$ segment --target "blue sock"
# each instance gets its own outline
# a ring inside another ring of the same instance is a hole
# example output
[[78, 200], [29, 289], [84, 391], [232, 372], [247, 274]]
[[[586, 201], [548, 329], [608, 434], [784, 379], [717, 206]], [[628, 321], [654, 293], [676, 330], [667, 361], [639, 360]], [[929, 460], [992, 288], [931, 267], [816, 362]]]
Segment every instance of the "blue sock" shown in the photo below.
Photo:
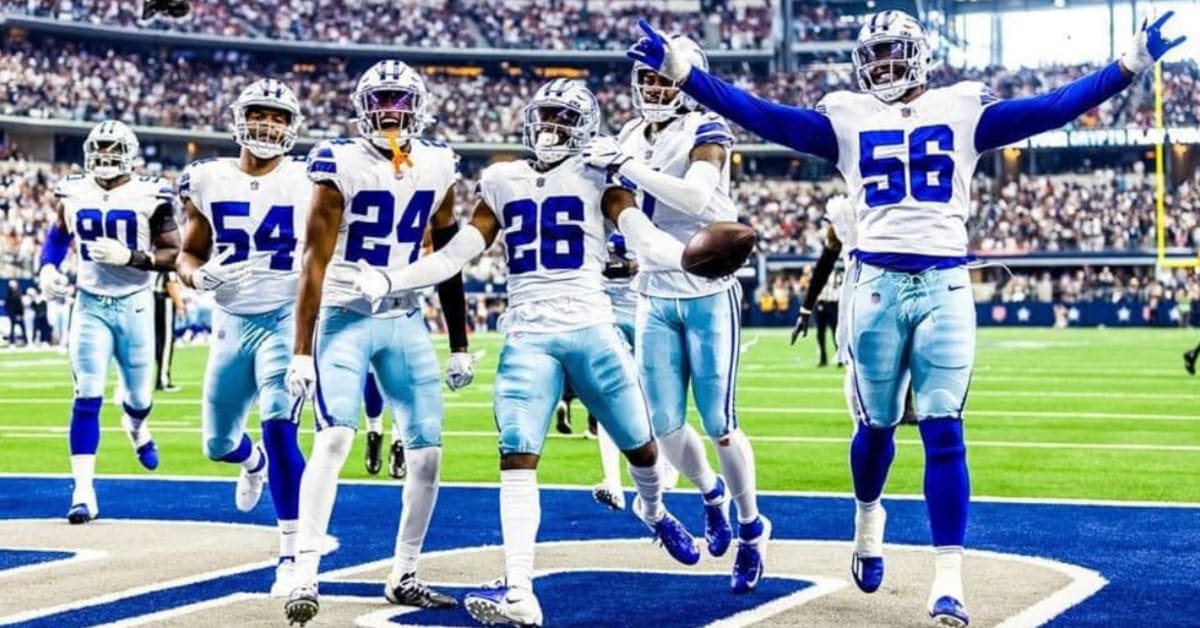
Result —
[[894, 435], [896, 427], [874, 428], [859, 424], [851, 442], [850, 460], [855, 496], [859, 501], [871, 502], [880, 498], [895, 454]]
[[384, 401], [380, 392], [373, 373], [368, 373], [364, 389], [364, 403], [366, 416], [370, 418], [380, 417], [383, 412]]
[[236, 448], [232, 451], [219, 458], [220, 461], [239, 464], [247, 460], [253, 452], [253, 444], [248, 435], [244, 433], [242, 439]]
[[928, 510], [933, 543], [935, 547], [964, 545], [970, 494], [970, 484], [967, 466], [962, 421], [955, 417], [923, 419], [919, 424], [926, 457], [924, 489]]
[[305, 466], [305, 461], [298, 444], [297, 434], [298, 426], [287, 418], [263, 421], [262, 425], [263, 443], [270, 461], [268, 472], [269, 485], [278, 520], [294, 520], [298, 518], [300, 483]]
[[99, 417], [103, 401], [103, 397], [91, 397], [89, 398], [76, 398], [73, 403], [72, 412], [69, 429], [69, 450], [71, 455], [93, 455], [97, 452], [100, 438]]

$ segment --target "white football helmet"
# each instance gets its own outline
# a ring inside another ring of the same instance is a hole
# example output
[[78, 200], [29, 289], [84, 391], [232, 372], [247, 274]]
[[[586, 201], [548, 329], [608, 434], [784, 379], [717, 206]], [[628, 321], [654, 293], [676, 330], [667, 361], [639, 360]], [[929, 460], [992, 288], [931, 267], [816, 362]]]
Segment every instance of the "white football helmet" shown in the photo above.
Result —
[[425, 127], [433, 121], [430, 112], [430, 95], [420, 74], [408, 65], [398, 60], [385, 60], [375, 64], [360, 77], [352, 97], [361, 134], [383, 149], [391, 146], [390, 135], [398, 142], [402, 143], [421, 134]]
[[[288, 153], [294, 146], [303, 118], [298, 100], [293, 92], [286, 84], [274, 79], [261, 79], [244, 88], [235, 102], [230, 106], [234, 119], [234, 140], [260, 159], [268, 159]], [[289, 123], [281, 130], [278, 125], [247, 121], [247, 113], [251, 107], [267, 108], [286, 112], [289, 116]]]
[[924, 28], [918, 20], [902, 11], [883, 11], [870, 15], [860, 30], [852, 55], [857, 80], [861, 89], [874, 95], [882, 101], [890, 103], [898, 99], [913, 87], [926, 85], [932, 64], [932, 54]]
[[[653, 68], [641, 62], [635, 62], [631, 76], [632, 100], [641, 117], [650, 122], [661, 122], [676, 116], [681, 108], [690, 111], [698, 108], [699, 104], [682, 90], [677, 83], [659, 75]], [[700, 46], [688, 37], [674, 33], [668, 37], [671, 48], [674, 53], [683, 55], [692, 66], [707, 71], [709, 67], [707, 58]], [[647, 85], [647, 79], [652, 75], [657, 76], [657, 83]], [[674, 90], [674, 95], [667, 101], [664, 92]]]
[[138, 139], [132, 130], [124, 122], [109, 120], [100, 123], [91, 130], [85, 140], [83, 148], [84, 156], [84, 172], [102, 180], [112, 179], [131, 173], [140, 155]]
[[523, 143], [542, 164], [553, 164], [569, 156], [578, 154], [599, 131], [601, 112], [596, 98], [583, 81], [558, 78], [551, 81], [540, 88], [523, 110]]

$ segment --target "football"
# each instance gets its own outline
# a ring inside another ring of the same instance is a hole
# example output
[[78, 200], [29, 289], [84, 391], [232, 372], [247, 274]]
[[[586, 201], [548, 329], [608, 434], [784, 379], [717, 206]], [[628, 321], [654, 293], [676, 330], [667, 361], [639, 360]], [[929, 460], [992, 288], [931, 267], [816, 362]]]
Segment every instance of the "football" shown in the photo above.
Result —
[[691, 237], [685, 247], [682, 258], [682, 266], [687, 272], [712, 279], [731, 275], [744, 264], [755, 247], [756, 239], [755, 231], [748, 226], [737, 222], [716, 222], [705, 227]]

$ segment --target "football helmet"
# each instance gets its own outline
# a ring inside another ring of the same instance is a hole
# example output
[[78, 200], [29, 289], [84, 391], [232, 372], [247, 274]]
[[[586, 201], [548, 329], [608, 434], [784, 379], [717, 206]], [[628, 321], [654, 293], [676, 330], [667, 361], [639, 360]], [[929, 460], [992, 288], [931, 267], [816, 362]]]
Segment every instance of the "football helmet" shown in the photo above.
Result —
[[[650, 65], [635, 61], [631, 76], [632, 98], [635, 107], [644, 119], [651, 122], [661, 122], [676, 116], [681, 108], [690, 111], [698, 108], [699, 104], [682, 90], [678, 84], [657, 73]], [[698, 44], [686, 36], [675, 34], [669, 36], [669, 44], [673, 52], [684, 56], [693, 67], [707, 71], [709, 66], [706, 55]], [[674, 92], [669, 99], [665, 98], [670, 91]]]
[[100, 123], [91, 130], [85, 140], [83, 148], [84, 156], [84, 171], [90, 175], [102, 180], [113, 179], [124, 175], [131, 174], [139, 156], [139, 141], [129, 126], [119, 121], [109, 120]]
[[414, 137], [420, 136], [426, 126], [434, 121], [430, 111], [430, 95], [420, 74], [408, 65], [398, 60], [385, 60], [375, 64], [360, 77], [352, 97], [361, 134], [381, 148], [391, 148], [393, 140], [401, 144]]
[[874, 95], [882, 101], [890, 103], [902, 97], [908, 90], [926, 84], [932, 64], [932, 54], [924, 27], [913, 17], [902, 11], [882, 11], [869, 16], [860, 30], [852, 54], [856, 78], [861, 89]]
[[[234, 140], [260, 159], [268, 159], [288, 153], [294, 145], [303, 119], [298, 99], [287, 85], [275, 79], [261, 79], [246, 87], [231, 106], [234, 119]], [[287, 112], [290, 121], [282, 130], [275, 124], [247, 120], [247, 114], [251, 107], [267, 108]]]
[[596, 98], [582, 81], [559, 78], [551, 81], [540, 88], [523, 110], [523, 143], [542, 164], [553, 164], [569, 156], [580, 153], [584, 147], [599, 131], [601, 112]]

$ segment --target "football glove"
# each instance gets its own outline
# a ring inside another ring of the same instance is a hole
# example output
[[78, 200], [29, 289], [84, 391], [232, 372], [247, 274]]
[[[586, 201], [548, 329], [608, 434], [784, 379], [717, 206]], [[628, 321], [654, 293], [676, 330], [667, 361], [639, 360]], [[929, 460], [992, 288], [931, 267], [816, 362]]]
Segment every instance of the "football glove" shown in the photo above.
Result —
[[100, 238], [95, 241], [85, 245], [92, 261], [115, 266], [127, 266], [132, 258], [133, 251], [124, 244], [114, 238]]
[[455, 352], [450, 355], [446, 370], [446, 383], [451, 391], [456, 391], [469, 385], [473, 380], [474, 372], [473, 368], [477, 357], [473, 354], [464, 352]]
[[359, 260], [353, 282], [354, 289], [373, 304], [379, 301], [388, 295], [392, 290], [391, 282], [386, 273], [370, 265], [364, 260]]
[[1173, 15], [1175, 11], [1168, 11], [1151, 24], [1147, 25], [1148, 20], [1144, 20], [1141, 30], [1135, 35], [1129, 49], [1123, 54], [1120, 60], [1121, 64], [1133, 74], [1138, 74], [1152, 67], [1165, 53], [1181, 44], [1187, 39], [1185, 35], [1172, 40], [1165, 39], [1160, 29]]
[[622, 148], [616, 139], [610, 136], [596, 136], [584, 147], [581, 155], [585, 163], [596, 168], [616, 171], [626, 162], [633, 158], [622, 150]]
[[293, 356], [288, 366], [285, 377], [285, 385], [289, 393], [294, 397], [308, 399], [312, 397], [316, 378], [314, 362], [311, 355], [298, 355]]
[[641, 62], [649, 66], [660, 74], [677, 83], [682, 84], [689, 76], [692, 66], [684, 57], [673, 52], [667, 37], [655, 29], [644, 19], [639, 19], [638, 25], [646, 35], [627, 51], [626, 56], [632, 60]]
[[64, 297], [70, 294], [71, 288], [68, 278], [52, 264], [46, 264], [40, 269], [38, 277], [38, 284], [43, 293], [52, 297]]
[[191, 279], [194, 288], [199, 291], [207, 291], [236, 288], [248, 278], [253, 268], [252, 260], [249, 259], [225, 265], [226, 260], [234, 254], [234, 247], [227, 247], [193, 272]]

